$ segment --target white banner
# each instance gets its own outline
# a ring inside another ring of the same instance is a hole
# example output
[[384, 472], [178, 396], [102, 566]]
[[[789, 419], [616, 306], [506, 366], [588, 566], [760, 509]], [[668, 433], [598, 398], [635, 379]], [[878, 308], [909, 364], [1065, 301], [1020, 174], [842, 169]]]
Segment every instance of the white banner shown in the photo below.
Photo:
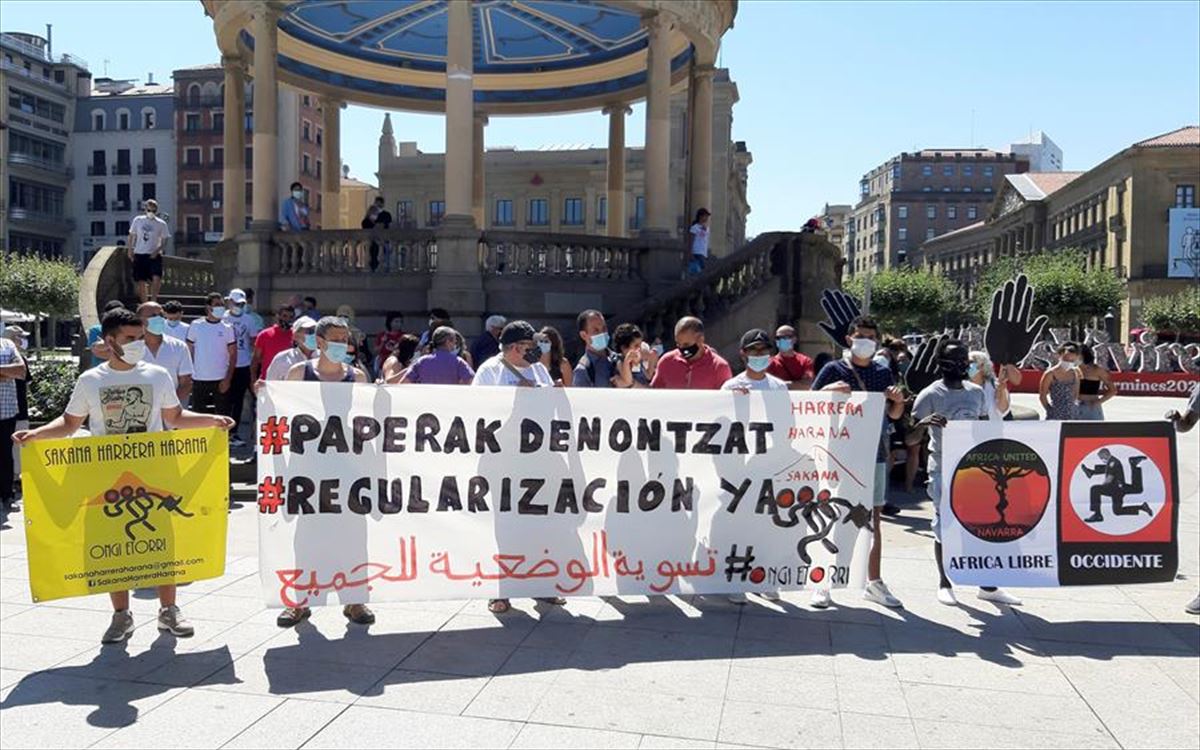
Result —
[[1147, 583], [1173, 580], [1177, 566], [1178, 488], [1174, 428], [1167, 422], [956, 421], [948, 423], [943, 436], [942, 491], [939, 508], [944, 567], [949, 578], [956, 584], [1010, 586], [1042, 586]]
[[269, 382], [259, 395], [259, 450], [260, 574], [267, 603], [288, 606], [418, 599], [771, 591], [815, 584], [862, 586], [871, 538], [870, 513], [883, 398], [876, 394], [555, 389]]

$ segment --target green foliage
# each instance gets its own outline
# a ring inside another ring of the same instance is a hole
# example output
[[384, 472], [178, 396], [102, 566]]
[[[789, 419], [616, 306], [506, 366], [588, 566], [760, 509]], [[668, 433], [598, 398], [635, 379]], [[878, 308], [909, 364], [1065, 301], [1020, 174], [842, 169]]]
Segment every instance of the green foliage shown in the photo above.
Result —
[[29, 314], [43, 314], [67, 317], [76, 314], [78, 309], [79, 273], [73, 264], [59, 260], [48, 259], [32, 254], [0, 253], [0, 287], [3, 291], [3, 306], [8, 309]]
[[70, 399], [78, 372], [78, 368], [74, 360], [64, 359], [26, 360], [30, 375], [28, 394], [28, 402], [31, 422], [37, 424], [48, 422], [63, 413]]
[[[947, 325], [958, 326], [960, 306], [957, 289], [954, 283], [944, 276], [916, 269], [903, 268], [886, 270], [871, 275], [871, 297], [870, 314], [882, 327], [885, 332], [895, 335], [940, 330]], [[846, 284], [845, 290], [863, 304], [866, 276], [855, 277]]]
[[1125, 294], [1125, 284], [1110, 268], [1088, 269], [1085, 251], [1075, 247], [1029, 255], [998, 258], [989, 264], [976, 285], [974, 304], [976, 314], [986, 321], [989, 315], [993, 292], [1019, 273], [1025, 273], [1035, 292], [1033, 315], [1047, 314], [1051, 325], [1062, 326], [1085, 323], [1094, 317], [1103, 316], [1110, 308], [1118, 306]]
[[1200, 333], [1200, 289], [1186, 289], [1174, 295], [1165, 295], [1147, 298], [1142, 306], [1142, 318], [1146, 325], [1154, 330], [1193, 334]]

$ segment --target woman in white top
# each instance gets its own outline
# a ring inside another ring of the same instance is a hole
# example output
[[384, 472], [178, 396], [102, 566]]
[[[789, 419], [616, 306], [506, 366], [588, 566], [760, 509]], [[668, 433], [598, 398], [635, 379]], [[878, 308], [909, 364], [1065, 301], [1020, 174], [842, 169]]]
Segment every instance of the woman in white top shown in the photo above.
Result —
[[1010, 398], [1009, 387], [1019, 384], [1021, 380], [1021, 373], [1014, 365], [1002, 365], [998, 377], [987, 352], [978, 350], [970, 352], [970, 363], [967, 376], [971, 382], [983, 388], [990, 420], [1002, 420], [1008, 417], [1010, 410]]

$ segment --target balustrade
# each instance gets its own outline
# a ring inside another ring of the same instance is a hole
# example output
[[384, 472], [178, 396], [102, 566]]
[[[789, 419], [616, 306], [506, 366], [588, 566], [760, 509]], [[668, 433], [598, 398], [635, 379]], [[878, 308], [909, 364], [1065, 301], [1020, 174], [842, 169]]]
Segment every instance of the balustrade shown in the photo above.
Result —
[[303, 232], [276, 232], [271, 237], [271, 267], [273, 272], [280, 275], [309, 274], [362, 274], [431, 273], [437, 270], [437, 242], [432, 232], [417, 230], [322, 230]]

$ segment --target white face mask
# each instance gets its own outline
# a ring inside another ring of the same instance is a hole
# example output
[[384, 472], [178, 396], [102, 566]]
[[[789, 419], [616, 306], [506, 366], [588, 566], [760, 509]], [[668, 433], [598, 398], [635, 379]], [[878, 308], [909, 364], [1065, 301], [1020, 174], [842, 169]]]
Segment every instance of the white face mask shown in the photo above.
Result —
[[877, 344], [874, 340], [865, 338], [852, 338], [850, 350], [853, 357], [859, 359], [868, 359], [874, 354], [877, 348]]
[[292, 197], [298, 201], [302, 201], [304, 197], [303, 191], [292, 191]]
[[119, 358], [128, 365], [135, 365], [143, 359], [146, 349], [145, 341], [139, 340], [129, 342], [122, 346], [122, 353]]

